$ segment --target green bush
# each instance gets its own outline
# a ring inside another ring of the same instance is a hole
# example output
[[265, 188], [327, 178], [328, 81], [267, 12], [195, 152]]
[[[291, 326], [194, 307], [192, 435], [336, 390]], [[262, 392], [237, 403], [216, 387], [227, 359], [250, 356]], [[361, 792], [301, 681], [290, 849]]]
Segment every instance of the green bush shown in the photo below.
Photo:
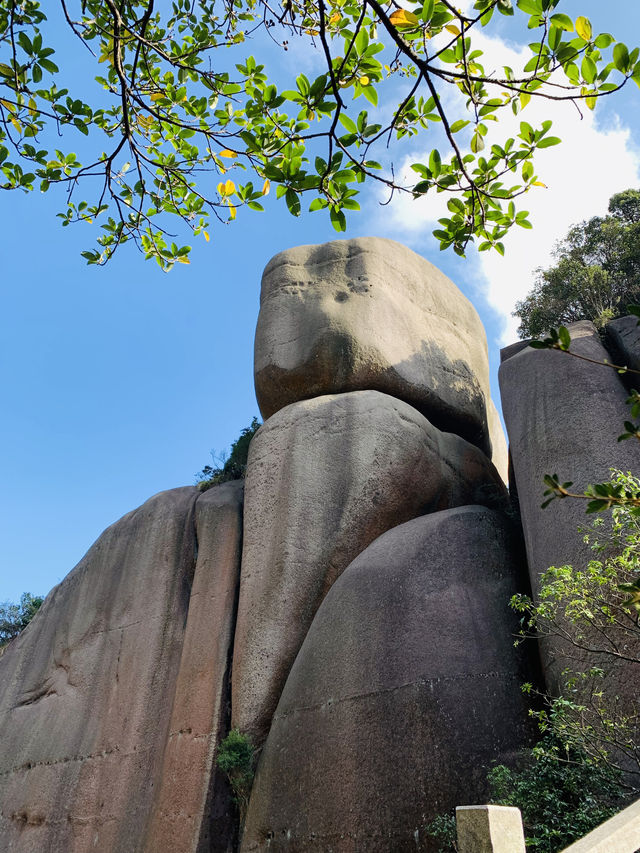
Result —
[[531, 751], [525, 767], [516, 771], [501, 765], [492, 768], [487, 776], [491, 791], [491, 802], [501, 805], [516, 806], [521, 810], [525, 831], [527, 850], [537, 853], [556, 853], [583, 836], [624, 807], [621, 772], [606, 763], [593, 761], [586, 753], [567, 747], [549, 733]]
[[235, 801], [239, 809], [241, 831], [244, 823], [254, 776], [255, 751], [250, 738], [236, 729], [232, 729], [220, 745], [217, 758], [217, 765], [227, 776], [233, 792]]
[[6, 602], [0, 605], [0, 647], [4, 647], [12, 640], [26, 627], [43, 603], [44, 598], [27, 593], [22, 594], [19, 604]]
[[229, 457], [225, 460], [220, 460], [222, 464], [217, 467], [206, 465], [196, 476], [197, 486], [202, 492], [216, 485], [232, 480], [242, 479], [245, 475], [250, 442], [261, 425], [255, 416], [250, 425], [243, 429], [239, 437], [232, 445]]

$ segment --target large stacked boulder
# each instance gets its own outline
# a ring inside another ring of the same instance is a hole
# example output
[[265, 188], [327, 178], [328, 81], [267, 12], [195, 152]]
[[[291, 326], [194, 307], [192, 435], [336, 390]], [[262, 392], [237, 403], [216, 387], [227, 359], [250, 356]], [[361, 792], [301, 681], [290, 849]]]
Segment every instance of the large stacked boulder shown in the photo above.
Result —
[[245, 523], [240, 594], [233, 663], [233, 725], [261, 744], [266, 736], [282, 687], [322, 599], [349, 563], [381, 533], [416, 516], [464, 504], [482, 502], [505, 505], [506, 491], [495, 469], [480, 450], [454, 434], [440, 432], [416, 410], [404, 402], [376, 391], [357, 391], [294, 403], [278, 411], [260, 428], [251, 445], [246, 482]]
[[330, 851], [335, 853], [431, 850], [440, 848], [426, 830], [430, 822], [456, 804], [468, 804], [488, 795], [485, 775], [492, 761], [510, 762], [528, 737], [527, 708], [519, 686], [531, 676], [512, 640], [518, 625], [507, 603], [517, 590], [521, 561], [518, 538], [502, 514], [475, 505], [419, 517], [382, 535], [350, 564], [320, 606], [285, 686], [258, 766], [241, 851]]
[[328, 394], [359, 390], [378, 390], [408, 402], [441, 430], [454, 432], [490, 453], [486, 406], [490, 396], [486, 336], [476, 310], [456, 286], [428, 261], [400, 244], [383, 238], [359, 238], [293, 248], [276, 255], [264, 269], [255, 350], [255, 383], [259, 406], [265, 419], [292, 402]]
[[[107, 529], [75, 569], [50, 593], [37, 616], [0, 659], [0, 834], [2, 849], [16, 853], [89, 853], [124, 853], [231, 850], [234, 832], [230, 797], [217, 779], [210, 785], [212, 761], [220, 730], [228, 727], [227, 665], [240, 551], [241, 491], [226, 486], [202, 496], [192, 487], [160, 493]], [[217, 843], [203, 847], [199, 838], [212, 835], [210, 824], [218, 809]], [[171, 846], [147, 844], [149, 832], [171, 839]], [[177, 821], [184, 825], [184, 835], [174, 830]], [[191, 688], [198, 705], [188, 703]]]
[[428, 262], [393, 241], [365, 238], [290, 250], [275, 257], [265, 270], [256, 343], [256, 387], [265, 422], [251, 443], [243, 518], [243, 484], [224, 484], [202, 494], [193, 487], [161, 493], [108, 529], [68, 577], [53, 590], [31, 625], [0, 658], [0, 847], [12, 853], [230, 853], [238, 847], [237, 813], [215, 757], [232, 722], [263, 748], [243, 846], [295, 850], [430, 850], [424, 826], [436, 813], [483, 796], [485, 765], [510, 756], [526, 739], [526, 720], [518, 685], [522, 666], [513, 648], [507, 602], [520, 583], [518, 556], [502, 511], [507, 505], [504, 483], [489, 457], [491, 448], [504, 476], [506, 453], [499, 417], [489, 397], [486, 340], [477, 314], [456, 287]]

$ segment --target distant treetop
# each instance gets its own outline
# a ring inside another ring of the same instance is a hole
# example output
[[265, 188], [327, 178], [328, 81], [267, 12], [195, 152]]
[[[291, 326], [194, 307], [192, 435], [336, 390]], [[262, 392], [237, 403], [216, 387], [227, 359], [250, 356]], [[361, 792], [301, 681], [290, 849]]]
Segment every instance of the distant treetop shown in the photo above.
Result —
[[640, 190], [629, 189], [610, 197], [607, 217], [594, 217], [572, 227], [564, 239], [557, 244], [554, 253], [557, 263], [548, 269], [538, 269], [534, 287], [524, 300], [517, 303], [514, 316], [520, 316], [521, 322], [518, 332], [521, 338], [538, 337], [554, 327], [583, 319], [592, 320], [599, 328], [610, 320], [628, 313], [628, 305], [640, 303]]

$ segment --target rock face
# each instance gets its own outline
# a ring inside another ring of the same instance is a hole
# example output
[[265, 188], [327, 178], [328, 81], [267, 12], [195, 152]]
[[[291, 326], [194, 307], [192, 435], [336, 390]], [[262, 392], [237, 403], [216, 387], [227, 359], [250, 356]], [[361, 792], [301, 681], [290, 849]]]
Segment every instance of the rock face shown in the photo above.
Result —
[[491, 458], [493, 463], [505, 484], [508, 483], [509, 455], [507, 441], [498, 411], [492, 399], [489, 399], [487, 407], [488, 426], [492, 449]]
[[487, 794], [485, 774], [491, 762], [509, 759], [528, 739], [527, 708], [518, 686], [528, 676], [512, 638], [516, 625], [507, 603], [518, 587], [521, 557], [502, 514], [473, 505], [419, 517], [380, 536], [347, 568], [321, 605], [285, 685], [257, 770], [241, 850], [357, 852], [433, 850], [424, 828], [435, 816], [458, 805], [483, 801]]
[[[173, 819], [185, 809], [194, 810], [185, 816], [185, 840], [170, 850], [195, 852], [210, 848], [200, 846], [212, 813], [209, 778], [224, 697], [232, 606], [212, 600], [233, 598], [238, 568], [240, 495], [236, 487], [221, 493], [201, 496], [194, 487], [159, 494], [106, 530], [75, 569], [51, 592], [35, 619], [0, 659], [0, 834], [2, 848], [13, 853], [88, 853], [135, 853], [145, 850], [146, 834], [159, 823], [171, 837]], [[203, 538], [196, 565], [196, 525], [206, 516], [217, 519]], [[194, 704], [187, 705], [187, 679], [192, 679]], [[201, 631], [217, 631], [219, 638], [202, 636]], [[181, 779], [171, 775], [181, 768]]]
[[440, 432], [411, 406], [374, 390], [322, 397], [290, 405], [265, 422], [252, 441], [246, 479], [242, 573], [233, 665], [232, 720], [234, 727], [252, 735], [258, 744], [264, 740], [284, 682], [321, 600], [348, 564], [381, 533], [417, 515], [467, 503], [500, 501], [506, 493], [497, 473], [483, 453], [456, 435]]
[[[621, 360], [617, 362], [634, 370], [640, 370], [640, 328], [638, 324], [638, 317], [632, 315], [613, 320], [608, 323], [606, 329], [609, 341], [620, 355]], [[634, 387], [638, 387], [638, 381], [640, 377], [628, 377]]]
[[235, 827], [227, 782], [215, 764], [216, 749], [228, 730], [230, 715], [230, 657], [235, 625], [242, 536], [242, 506], [243, 482], [235, 481], [212, 488], [199, 497], [196, 504], [197, 559], [190, 599], [168, 737], [165, 746], [160, 787], [154, 800], [154, 808], [145, 847], [146, 853], [168, 850], [172, 853], [216, 853], [231, 850]]
[[265, 419], [290, 403], [327, 394], [368, 389], [381, 391], [410, 403], [440, 429], [459, 434], [490, 454], [486, 409], [489, 393], [486, 337], [478, 314], [458, 288], [428, 261], [396, 242], [379, 238], [358, 238], [290, 249], [275, 256], [264, 269], [255, 348], [255, 380], [258, 403]]
[[[557, 351], [515, 347], [509, 349], [500, 369], [502, 400], [521, 511], [532, 586], [535, 592], [540, 574], [553, 565], [585, 565], [593, 555], [578, 529], [586, 524], [584, 502], [569, 500], [557, 501], [543, 511], [544, 475], [557, 473], [561, 480], [572, 480], [576, 491], [582, 491], [588, 484], [610, 480], [609, 469], [638, 470], [640, 455], [635, 441], [618, 442], [617, 438], [623, 430], [623, 421], [628, 418], [627, 393], [614, 370], [590, 364]], [[591, 323], [584, 321], [570, 325], [571, 349], [578, 354], [600, 361], [610, 358]], [[549, 688], [553, 691], [559, 688], [563, 659], [555, 660], [559, 648], [553, 643], [545, 646], [544, 665]], [[612, 670], [610, 679], [619, 679], [623, 693], [629, 690], [630, 678], [623, 665], [618, 677]]]

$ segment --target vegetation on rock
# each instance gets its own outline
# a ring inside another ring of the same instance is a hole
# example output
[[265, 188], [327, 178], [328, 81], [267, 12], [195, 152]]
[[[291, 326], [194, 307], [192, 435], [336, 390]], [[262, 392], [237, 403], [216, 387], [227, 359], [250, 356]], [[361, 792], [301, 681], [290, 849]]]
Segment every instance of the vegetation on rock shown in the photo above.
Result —
[[21, 595], [19, 604], [6, 602], [0, 605], [0, 649], [6, 645], [17, 636], [29, 623], [43, 603], [44, 598], [26, 592]]
[[[211, 221], [232, 222], [241, 206], [259, 211], [272, 182], [294, 216], [300, 215], [305, 194], [311, 211], [326, 210], [337, 231], [346, 230], [345, 212], [359, 209], [357, 195], [365, 182], [418, 199], [428, 193], [446, 193], [448, 210], [434, 233], [442, 245], [462, 254], [470, 241], [479, 240], [479, 249], [504, 251], [502, 238], [511, 226], [531, 227], [525, 210], [516, 210], [516, 199], [540, 184], [533, 162], [536, 151], [559, 143], [546, 120], [537, 128], [523, 120], [515, 136], [500, 134], [499, 117], [524, 110], [532, 99], [558, 100], [592, 110], [599, 99], [640, 78], [639, 52], [607, 33], [597, 34], [584, 14], [574, 18], [559, 11], [562, 0], [476, 0], [466, 13], [447, 0], [413, 0], [406, 9], [394, 0], [288, 0], [275, 8], [266, 0], [178, 0], [166, 5], [149, 0], [67, 0], [45, 5], [35, 0], [0, 0], [0, 165], [2, 188], [47, 191], [57, 186], [63, 190], [62, 224], [95, 222], [101, 229], [97, 248], [82, 253], [89, 264], [103, 264], [128, 240], [167, 270], [176, 262], [188, 263], [190, 246], [171, 242], [170, 225], [178, 218], [187, 233], [208, 240]], [[478, 32], [493, 29], [499, 16], [514, 16], [529, 52], [522, 68], [501, 67], [478, 46]], [[71, 80], [58, 66], [48, 17], [57, 14], [69, 25], [78, 48]], [[281, 54], [294, 46], [317, 58], [320, 73], [312, 80], [303, 73], [290, 80], [282, 72]], [[432, 150], [405, 175], [392, 164], [410, 152], [401, 143], [427, 131]], [[85, 81], [95, 76], [99, 89], [89, 101]], [[247, 55], [243, 44], [252, 39], [261, 56]]]
[[244, 478], [246, 470], [250, 441], [262, 424], [254, 417], [250, 425], [242, 430], [240, 435], [232, 445], [229, 457], [221, 460], [221, 465], [215, 467], [207, 465], [196, 475], [198, 489], [204, 491], [220, 483]]
[[234, 800], [238, 806], [240, 817], [240, 830], [242, 831], [247, 811], [254, 776], [255, 762], [255, 751], [250, 738], [236, 729], [232, 729], [220, 745], [217, 757], [217, 765], [227, 776], [234, 795]]
[[521, 322], [518, 332], [521, 338], [536, 337], [545, 334], [552, 328], [583, 319], [591, 320], [600, 328], [609, 320], [629, 313], [628, 306], [640, 302], [640, 191], [630, 189], [612, 196], [609, 203], [609, 216], [593, 218], [572, 227], [565, 238], [557, 244], [555, 251], [556, 265], [546, 270], [539, 269], [534, 287], [525, 299], [517, 303], [514, 316], [520, 316]]
[[[630, 710], [627, 702], [621, 711], [617, 698], [604, 688], [605, 673], [619, 662], [640, 667], [640, 509], [625, 503], [612, 508], [610, 518], [599, 517], [585, 532], [585, 540], [590, 543], [595, 557], [584, 567], [551, 567], [542, 577], [536, 602], [524, 595], [516, 595], [510, 604], [522, 617], [522, 636], [555, 637], [561, 639], [570, 661], [564, 673], [564, 698], [548, 701], [548, 708], [535, 713], [542, 728], [550, 731], [562, 742], [588, 756], [590, 760], [632, 772], [640, 789], [640, 707]], [[630, 494], [640, 495], [640, 480], [619, 471], [612, 471], [612, 486]]]

